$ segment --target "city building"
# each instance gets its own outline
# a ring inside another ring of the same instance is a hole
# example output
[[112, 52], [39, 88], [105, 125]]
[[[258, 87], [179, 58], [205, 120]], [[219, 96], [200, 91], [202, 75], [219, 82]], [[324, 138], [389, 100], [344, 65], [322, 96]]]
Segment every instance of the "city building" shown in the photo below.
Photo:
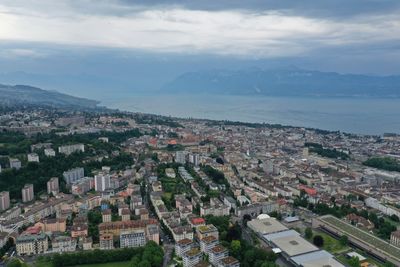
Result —
[[130, 247], [137, 247], [144, 246], [146, 243], [146, 239], [145, 232], [143, 229], [139, 229], [131, 232], [123, 233], [120, 234], [120, 246], [121, 248]]
[[22, 189], [22, 200], [24, 203], [32, 201], [34, 198], [34, 193], [33, 184], [26, 184]]
[[220, 245], [216, 245], [210, 250], [208, 254], [209, 256], [209, 261], [215, 266], [217, 266], [220, 261], [224, 258], [228, 257], [229, 256], [229, 252], [228, 251], [224, 246]]
[[63, 176], [66, 183], [69, 185], [83, 178], [84, 176], [84, 168], [80, 168], [82, 167], [78, 168], [71, 169], [67, 171], [63, 172]]
[[20, 256], [31, 255], [35, 255], [45, 253], [48, 249], [49, 244], [48, 243], [48, 239], [46, 235], [42, 233], [38, 233], [40, 234], [25, 234], [21, 235], [16, 238], [16, 250], [18, 255]]
[[28, 162], [39, 162], [39, 155], [36, 153], [29, 153], [27, 156]]
[[76, 239], [74, 239], [68, 236], [57, 236], [53, 238], [51, 243], [52, 245], [52, 252], [57, 253], [68, 252], [72, 252], [76, 250], [76, 246], [77, 244]]
[[203, 239], [203, 238], [211, 235], [215, 237], [217, 239], [219, 239], [219, 234], [218, 230], [214, 225], [210, 224], [206, 225], [198, 226], [196, 229], [198, 239]]
[[54, 157], [56, 154], [55, 150], [51, 148], [46, 148], [44, 151], [45, 156], [50, 157]]
[[61, 146], [58, 148], [58, 152], [67, 155], [69, 155], [75, 152], [85, 152], [85, 148], [83, 144], [75, 144], [71, 145]]
[[10, 201], [9, 192], [7, 191], [2, 191], [0, 194], [0, 211], [2, 211], [7, 210], [10, 206]]
[[113, 235], [111, 234], [104, 234], [100, 235], [100, 249], [103, 250], [109, 250], [114, 248]]
[[50, 218], [46, 219], [43, 219], [34, 225], [37, 226], [38, 226], [46, 233], [51, 232], [49, 233], [58, 232], [64, 233], [66, 230], [66, 219], [60, 218]]
[[166, 168], [165, 171], [166, 176], [170, 178], [176, 178], [176, 174], [174, 169], [172, 168]]
[[203, 253], [208, 254], [210, 250], [214, 247], [219, 244], [219, 241], [215, 236], [211, 235], [200, 239], [200, 248]]
[[93, 242], [91, 237], [83, 237], [82, 240], [82, 249], [85, 250], [91, 250], [93, 245]]
[[197, 248], [192, 248], [192, 249], [185, 253], [182, 258], [183, 260], [183, 266], [186, 267], [192, 267], [199, 263], [202, 257], [202, 255], [201, 251]]
[[218, 267], [238, 267], [240, 266], [240, 262], [235, 258], [231, 256], [227, 256], [229, 257], [224, 258], [218, 263]]
[[72, 183], [71, 186], [71, 190], [72, 194], [77, 195], [83, 195], [92, 189], [94, 189], [94, 178], [92, 177], [84, 177], [79, 180]]
[[398, 247], [400, 247], [400, 230], [399, 230], [392, 232], [390, 238], [390, 244], [394, 245]]
[[47, 183], [47, 192], [48, 194], [52, 193], [53, 195], [57, 195], [59, 192], [59, 181], [58, 177], [52, 177]]
[[101, 192], [105, 191], [110, 188], [110, 176], [107, 174], [99, 173], [101, 174], [95, 175], [94, 181], [95, 191]]
[[102, 222], [111, 222], [112, 220], [112, 214], [111, 209], [106, 209], [102, 211]]
[[177, 163], [184, 164], [186, 163], [186, 159], [187, 153], [186, 151], [177, 151], [175, 154], [175, 162]]
[[10, 158], [9, 160], [10, 168], [13, 168], [18, 170], [20, 169], [22, 165], [21, 166], [21, 161], [18, 159], [14, 158]]
[[194, 244], [193, 240], [186, 238], [175, 243], [175, 252], [178, 257], [182, 257], [185, 253], [192, 249], [192, 248]]

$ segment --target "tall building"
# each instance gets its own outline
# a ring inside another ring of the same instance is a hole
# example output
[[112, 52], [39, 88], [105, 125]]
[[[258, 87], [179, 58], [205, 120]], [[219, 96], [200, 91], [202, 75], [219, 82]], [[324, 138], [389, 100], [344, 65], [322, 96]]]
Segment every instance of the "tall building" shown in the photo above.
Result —
[[50, 179], [47, 183], [47, 190], [48, 194], [53, 193], [51, 194], [55, 195], [59, 193], [59, 181], [58, 177], [54, 177]]
[[34, 199], [34, 195], [33, 184], [26, 184], [22, 190], [22, 200], [25, 204], [25, 202], [29, 202], [33, 200]]
[[110, 177], [108, 174], [104, 174], [100, 173], [101, 174], [95, 175], [95, 191], [99, 191], [101, 192], [106, 190], [110, 188]]
[[186, 162], [186, 158], [187, 152], [185, 151], [177, 151], [175, 154], [175, 162], [178, 163], [185, 164]]
[[0, 193], [0, 211], [2, 211], [7, 210], [10, 206], [10, 200], [9, 193], [8, 191], [4, 191]]
[[84, 177], [84, 168], [80, 167], [81, 168], [77, 168], [71, 169], [67, 171], [63, 172], [63, 176], [67, 184], [71, 184], [79, 180]]

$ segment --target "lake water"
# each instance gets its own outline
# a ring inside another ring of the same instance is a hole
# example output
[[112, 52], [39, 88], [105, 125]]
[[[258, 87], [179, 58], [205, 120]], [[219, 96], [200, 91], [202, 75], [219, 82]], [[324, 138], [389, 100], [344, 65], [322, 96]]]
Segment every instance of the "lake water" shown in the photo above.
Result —
[[338, 130], [351, 133], [370, 134], [382, 134], [386, 132], [400, 133], [400, 99], [344, 98], [310, 98], [288, 97], [243, 96], [213, 95], [154, 95], [111, 95], [103, 98], [101, 104], [111, 108], [117, 108], [123, 110], [188, 118], [201, 118], [250, 122], [257, 122], [276, 123], [286, 125], [317, 128], [328, 130]]

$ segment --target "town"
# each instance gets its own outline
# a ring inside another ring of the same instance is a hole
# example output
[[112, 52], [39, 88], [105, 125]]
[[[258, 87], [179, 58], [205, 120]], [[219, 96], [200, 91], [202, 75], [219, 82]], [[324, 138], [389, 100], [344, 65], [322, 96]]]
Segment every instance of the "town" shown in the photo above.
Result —
[[256, 266], [260, 267], [287, 266], [400, 266], [400, 147], [400, 136], [388, 133], [382, 136], [369, 136], [278, 125], [175, 118], [145, 114], [114, 111], [83, 112], [34, 107], [23, 109], [2, 109], [0, 115], [0, 243], [3, 264], [15, 263], [37, 267], [78, 266], [92, 264], [121, 263], [113, 266], [172, 266], [197, 267], [210, 266], [221, 267]]

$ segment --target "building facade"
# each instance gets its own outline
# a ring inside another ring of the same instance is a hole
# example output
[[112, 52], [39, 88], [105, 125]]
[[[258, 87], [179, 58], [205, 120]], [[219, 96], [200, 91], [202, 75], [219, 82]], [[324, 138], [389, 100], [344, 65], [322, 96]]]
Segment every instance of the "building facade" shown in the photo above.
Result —
[[22, 192], [22, 200], [24, 203], [32, 201], [34, 198], [34, 193], [33, 184], [27, 184], [23, 187]]

